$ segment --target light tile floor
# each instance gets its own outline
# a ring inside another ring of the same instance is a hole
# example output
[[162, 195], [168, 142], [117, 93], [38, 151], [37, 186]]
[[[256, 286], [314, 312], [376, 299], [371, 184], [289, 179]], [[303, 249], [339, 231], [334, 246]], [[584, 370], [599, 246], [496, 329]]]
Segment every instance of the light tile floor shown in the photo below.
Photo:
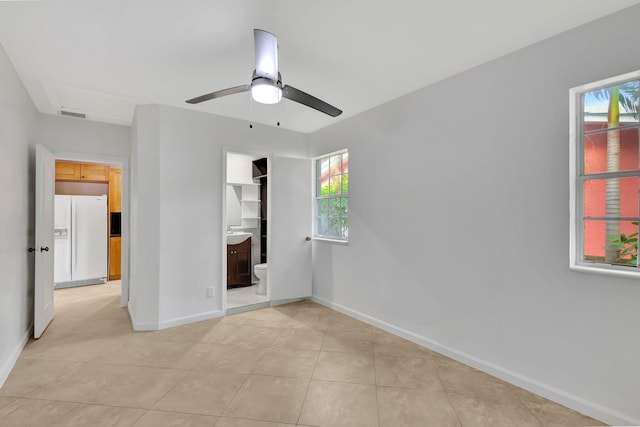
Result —
[[329, 309], [307, 301], [259, 310], [155, 332], [132, 332], [127, 310], [119, 307], [119, 282], [105, 285], [57, 290], [55, 319], [40, 340], [29, 342], [4, 386], [0, 390], [0, 426], [115, 426], [270, 427], [299, 426], [400, 427], [404, 426], [467, 427], [487, 426], [550, 427], [603, 425], [599, 422], [407, 341]]
[[227, 291], [227, 308], [230, 309], [249, 305], [262, 303], [268, 301], [268, 297], [265, 295], [260, 295], [256, 293], [258, 285], [249, 286], [229, 289]]

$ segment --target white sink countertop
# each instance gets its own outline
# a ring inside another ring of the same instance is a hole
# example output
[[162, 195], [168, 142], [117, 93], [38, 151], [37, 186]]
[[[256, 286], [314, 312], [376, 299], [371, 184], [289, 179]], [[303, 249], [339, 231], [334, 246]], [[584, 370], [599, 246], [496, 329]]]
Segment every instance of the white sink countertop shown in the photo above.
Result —
[[253, 234], [249, 232], [238, 231], [234, 231], [230, 233], [227, 233], [227, 244], [237, 244], [241, 243], [250, 238]]

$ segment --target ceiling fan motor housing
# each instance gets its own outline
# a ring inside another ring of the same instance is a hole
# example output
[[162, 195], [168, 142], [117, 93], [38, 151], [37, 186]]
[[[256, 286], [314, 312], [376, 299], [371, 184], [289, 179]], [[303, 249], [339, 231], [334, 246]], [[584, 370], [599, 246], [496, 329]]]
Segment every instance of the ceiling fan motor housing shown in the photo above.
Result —
[[257, 75], [256, 70], [254, 70], [253, 73], [251, 86], [264, 84], [278, 87], [278, 88], [282, 89], [281, 75], [278, 71], [278, 76], [277, 80], [271, 78], [266, 76]]
[[267, 76], [258, 75], [254, 69], [251, 84], [251, 90], [253, 99], [258, 102], [268, 104], [274, 104], [280, 102], [282, 98], [282, 88], [281, 75], [278, 71], [278, 76], [277, 80], [271, 78]]

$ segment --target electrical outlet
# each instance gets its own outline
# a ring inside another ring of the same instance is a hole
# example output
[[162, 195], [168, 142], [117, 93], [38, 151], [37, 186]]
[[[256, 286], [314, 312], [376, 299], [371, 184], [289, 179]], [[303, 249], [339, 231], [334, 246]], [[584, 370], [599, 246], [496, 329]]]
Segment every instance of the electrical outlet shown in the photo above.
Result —
[[213, 287], [208, 287], [207, 290], [207, 296], [210, 297], [214, 297], [215, 295], [215, 288]]

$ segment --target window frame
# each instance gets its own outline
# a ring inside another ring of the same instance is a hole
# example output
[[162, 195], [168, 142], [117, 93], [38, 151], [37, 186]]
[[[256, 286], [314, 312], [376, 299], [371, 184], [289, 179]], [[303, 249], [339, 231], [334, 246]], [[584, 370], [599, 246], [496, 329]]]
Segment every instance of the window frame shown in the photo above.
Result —
[[640, 177], [640, 169], [588, 174], [584, 174], [584, 133], [583, 94], [607, 87], [618, 85], [631, 81], [640, 80], [640, 70], [578, 86], [570, 89], [570, 130], [569, 137], [570, 218], [570, 243], [569, 247], [570, 263], [570, 270], [617, 277], [640, 278], [640, 263], [636, 267], [611, 264], [602, 262], [582, 260], [584, 248], [584, 182], [589, 180], [600, 179], [630, 177]]
[[[313, 162], [312, 170], [314, 183], [313, 188], [314, 192], [313, 197], [313, 207], [312, 211], [313, 217], [313, 240], [324, 241], [338, 243], [348, 244], [349, 240], [349, 235], [347, 232], [347, 237], [343, 238], [336, 236], [324, 236], [318, 234], [318, 200], [333, 198], [330, 196], [319, 196], [319, 189], [318, 185], [319, 181], [318, 172], [318, 161], [322, 159], [329, 158], [336, 155], [341, 155], [345, 153], [349, 154], [349, 150], [346, 148], [324, 154], [312, 158]], [[333, 196], [336, 197], [350, 199], [350, 191], [346, 196], [342, 194]], [[349, 223], [349, 214], [347, 210], [347, 224]], [[347, 230], [351, 227], [347, 226]], [[341, 176], [344, 174], [341, 171]]]

